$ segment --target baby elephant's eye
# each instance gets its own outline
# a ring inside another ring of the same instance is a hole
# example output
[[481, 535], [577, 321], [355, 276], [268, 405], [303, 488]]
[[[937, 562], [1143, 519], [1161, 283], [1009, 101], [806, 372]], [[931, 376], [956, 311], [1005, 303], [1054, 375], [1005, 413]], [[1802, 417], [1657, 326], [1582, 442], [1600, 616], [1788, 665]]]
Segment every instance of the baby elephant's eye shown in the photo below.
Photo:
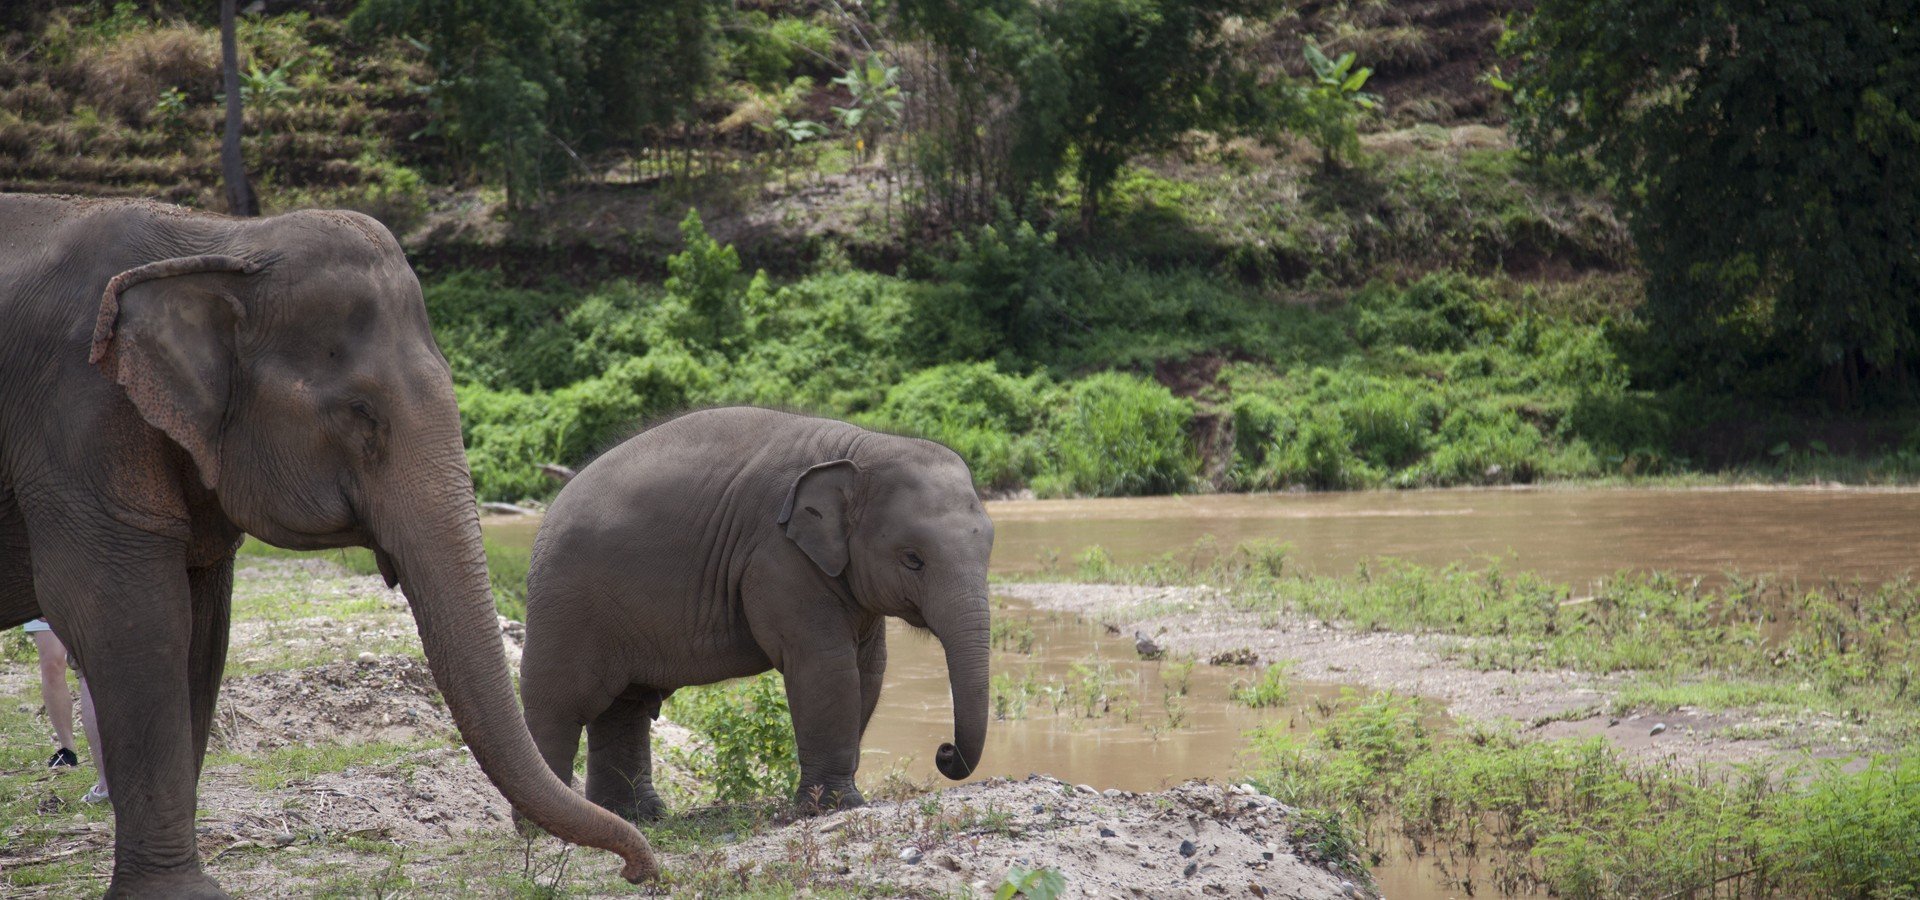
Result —
[[904, 553], [903, 564], [910, 569], [918, 571], [923, 568], [924, 562], [918, 554], [912, 551]]

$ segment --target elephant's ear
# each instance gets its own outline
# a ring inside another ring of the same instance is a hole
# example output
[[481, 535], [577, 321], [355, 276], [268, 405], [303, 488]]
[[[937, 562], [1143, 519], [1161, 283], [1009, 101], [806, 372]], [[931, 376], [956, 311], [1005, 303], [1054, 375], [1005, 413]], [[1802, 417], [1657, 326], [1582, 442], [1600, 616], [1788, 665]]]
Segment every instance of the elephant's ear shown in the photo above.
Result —
[[815, 465], [799, 476], [790, 491], [777, 521], [785, 526], [786, 534], [830, 577], [839, 577], [848, 563], [849, 515], [858, 468], [851, 460], [843, 459]]
[[236, 327], [246, 314], [238, 299], [243, 277], [259, 270], [258, 264], [230, 256], [200, 256], [163, 260], [122, 272], [107, 283], [93, 333], [89, 361], [125, 389], [128, 398], [146, 421], [162, 431], [190, 454], [206, 487], [216, 488], [220, 473], [219, 436], [226, 414], [234, 375]]

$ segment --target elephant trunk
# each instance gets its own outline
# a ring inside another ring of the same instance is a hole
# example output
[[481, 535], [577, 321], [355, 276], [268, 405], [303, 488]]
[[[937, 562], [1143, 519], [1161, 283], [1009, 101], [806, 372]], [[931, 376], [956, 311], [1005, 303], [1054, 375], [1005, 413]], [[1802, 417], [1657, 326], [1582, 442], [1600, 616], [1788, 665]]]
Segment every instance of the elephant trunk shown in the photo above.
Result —
[[471, 483], [463, 453], [442, 455], [434, 463], [399, 465], [413, 485], [373, 498], [372, 535], [390, 580], [397, 577], [411, 606], [431, 671], [463, 738], [486, 775], [519, 812], [548, 832], [568, 842], [610, 850], [626, 859], [622, 875], [635, 883], [658, 874], [648, 841], [630, 824], [586, 800], [555, 777], [536, 750], [515, 696], [503, 650]]
[[955, 742], [941, 745], [936, 754], [936, 765], [943, 775], [953, 780], [961, 780], [972, 774], [979, 762], [983, 748], [988, 719], [989, 697], [990, 616], [986, 588], [982, 585], [965, 599], [946, 603], [925, 611], [928, 625], [942, 644], [946, 656], [954, 713]]

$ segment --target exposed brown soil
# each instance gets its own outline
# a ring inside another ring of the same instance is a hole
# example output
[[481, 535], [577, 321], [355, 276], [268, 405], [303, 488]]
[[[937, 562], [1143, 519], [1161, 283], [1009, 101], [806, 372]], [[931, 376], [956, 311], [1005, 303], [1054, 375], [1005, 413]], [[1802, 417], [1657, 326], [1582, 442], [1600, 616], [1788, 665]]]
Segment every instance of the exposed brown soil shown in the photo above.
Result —
[[248, 754], [319, 743], [393, 743], [454, 739], [457, 734], [424, 661], [405, 656], [390, 656], [352, 662], [340, 662], [299, 670], [261, 674], [233, 680], [223, 686], [214, 747]]
[[[1825, 715], [1794, 723], [1739, 714], [1707, 714], [1687, 708], [1656, 715], [1611, 716], [1606, 710], [1624, 680], [1567, 671], [1488, 671], [1469, 667], [1453, 657], [1470, 639], [1442, 635], [1355, 631], [1302, 617], [1232, 611], [1217, 590], [1201, 587], [1144, 587], [1106, 584], [1014, 583], [997, 585], [995, 591], [1045, 610], [1073, 613], [1104, 624], [1121, 634], [1148, 634], [1169, 653], [1225, 665], [1290, 664], [1293, 676], [1306, 681], [1346, 684], [1425, 697], [1441, 703], [1453, 717], [1484, 722], [1517, 721], [1542, 738], [1604, 736], [1621, 749], [1642, 758], [1694, 763], [1702, 761], [1744, 761], [1808, 749], [1819, 755], [1850, 756], [1855, 750], [1842, 722]], [[1812, 741], [1749, 737], [1790, 731], [1804, 732]]]

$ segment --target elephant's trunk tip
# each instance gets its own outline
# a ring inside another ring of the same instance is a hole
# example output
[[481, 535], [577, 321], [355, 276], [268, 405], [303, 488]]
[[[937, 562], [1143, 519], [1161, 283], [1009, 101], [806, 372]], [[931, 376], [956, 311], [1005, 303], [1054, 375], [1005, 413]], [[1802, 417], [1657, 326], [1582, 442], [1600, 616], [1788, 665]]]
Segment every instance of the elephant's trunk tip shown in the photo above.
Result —
[[963, 780], [973, 773], [974, 764], [966, 760], [953, 743], [943, 743], [938, 749], [936, 755], [936, 766], [943, 775], [951, 780], [958, 781]]
[[626, 862], [621, 873], [622, 877], [630, 883], [639, 884], [657, 879], [659, 875], [658, 867], [650, 848], [644, 843], [635, 848], [631, 848], [626, 856]]

